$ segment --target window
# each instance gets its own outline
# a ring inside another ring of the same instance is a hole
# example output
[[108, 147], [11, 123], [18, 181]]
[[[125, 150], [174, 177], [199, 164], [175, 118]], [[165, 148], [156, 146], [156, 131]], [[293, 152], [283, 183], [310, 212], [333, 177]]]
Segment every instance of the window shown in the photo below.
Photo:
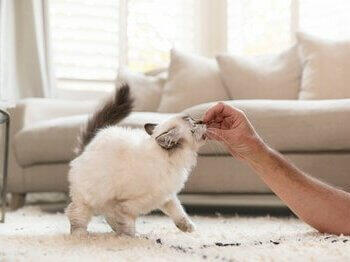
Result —
[[193, 19], [194, 13], [194, 0], [179, 0], [173, 1], [161, 0], [49, 0], [50, 30], [54, 69], [58, 88], [79, 89], [107, 89], [112, 88], [113, 82], [116, 77], [118, 66], [125, 65], [136, 71], [146, 71], [167, 66], [169, 59], [169, 51], [173, 46], [190, 51], [194, 49], [194, 33], [195, 23]]
[[136, 71], [146, 71], [166, 66], [169, 61], [169, 50], [174, 47], [208, 56], [212, 56], [218, 53], [227, 52], [248, 55], [259, 55], [278, 52], [295, 42], [295, 32], [299, 30], [320, 36], [329, 38], [350, 37], [350, 0], [206, 0], [49, 0], [50, 32], [54, 67], [58, 88], [99, 90], [112, 87], [119, 66], [127, 66]]
[[320, 37], [333, 38], [331, 39], [344, 38], [350, 38], [350, 0], [299, 0], [299, 30], [311, 33]]
[[292, 39], [291, 28], [291, 4], [292, 0], [248, 0], [242, 1], [232, 0], [228, 0], [227, 16], [228, 48], [228, 52], [251, 55], [257, 55], [281, 51], [290, 45]]
[[128, 52], [127, 63], [130, 68], [139, 71], [146, 71], [154, 69], [158, 67], [163, 67], [167, 66], [169, 59], [169, 50], [174, 46], [191, 52], [195, 47], [195, 22], [193, 18], [195, 15], [194, 0], [177, 0], [173, 1], [161, 0], [130, 0], [128, 3], [127, 26], [127, 47]]

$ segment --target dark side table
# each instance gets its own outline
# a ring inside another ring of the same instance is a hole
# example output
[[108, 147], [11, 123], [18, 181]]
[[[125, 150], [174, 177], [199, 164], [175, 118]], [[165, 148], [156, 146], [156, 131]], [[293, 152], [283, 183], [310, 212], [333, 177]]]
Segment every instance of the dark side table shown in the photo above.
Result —
[[2, 170], [3, 180], [1, 194], [1, 205], [2, 203], [1, 212], [1, 218], [0, 222], [3, 223], [5, 222], [6, 203], [7, 187], [8, 167], [8, 161], [9, 141], [9, 133], [10, 121], [10, 117], [9, 113], [5, 111], [0, 109], [0, 125], [5, 124], [5, 131], [3, 135], [2, 134], [4, 141], [4, 145], [3, 166], [3, 172]]

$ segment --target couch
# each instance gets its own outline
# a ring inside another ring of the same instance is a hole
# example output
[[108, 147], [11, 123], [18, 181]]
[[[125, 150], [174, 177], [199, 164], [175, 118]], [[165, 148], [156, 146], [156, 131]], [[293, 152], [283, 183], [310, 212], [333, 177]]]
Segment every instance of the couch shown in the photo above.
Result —
[[[338, 100], [302, 101], [272, 100], [249, 100], [225, 101], [229, 104], [243, 110], [266, 142], [289, 158], [298, 166], [315, 177], [350, 191], [349, 171], [350, 167], [350, 99], [340, 99]], [[23, 197], [26, 192], [67, 192], [68, 188], [67, 177], [69, 162], [74, 157], [73, 150], [79, 129], [96, 106], [93, 102], [62, 101], [54, 99], [38, 99], [33, 98], [22, 101], [9, 111], [12, 117], [11, 136], [9, 190], [17, 199]], [[199, 153], [198, 164], [186, 185], [183, 193], [202, 194], [248, 194], [247, 202], [250, 194], [272, 193], [247, 166], [232, 158], [224, 148], [209, 142]], [[166, 113], [144, 112], [134, 112], [119, 125], [142, 128], [144, 123], [161, 121], [172, 115]], [[190, 114], [200, 115], [214, 103], [206, 103], [184, 110]]]
[[[169, 68], [165, 77], [158, 74], [139, 75], [123, 70], [119, 72], [119, 80], [128, 82], [135, 97], [135, 111], [118, 125], [141, 129], [146, 122], [159, 122], [178, 112], [185, 112], [199, 119], [210, 106], [221, 100], [244, 111], [260, 135], [269, 145], [282, 153], [299, 167], [311, 175], [350, 192], [350, 90], [349, 69], [346, 65], [350, 59], [349, 45], [329, 43], [299, 34], [299, 44], [273, 57], [247, 58], [224, 55], [218, 56], [217, 60], [198, 57], [172, 50]], [[9, 109], [12, 118], [9, 175], [9, 190], [12, 194], [13, 206], [22, 206], [26, 192], [68, 192], [67, 176], [70, 161], [74, 158], [73, 150], [78, 132], [97, 105], [97, 101], [76, 101], [42, 98], [30, 98], [18, 102], [15, 107]], [[274, 198], [272, 193], [249, 167], [231, 157], [225, 148], [211, 141], [201, 148], [198, 159], [198, 164], [186, 184], [183, 194], [185, 202], [200, 204], [274, 205], [280, 203]], [[344, 54], [339, 50], [346, 50]]]

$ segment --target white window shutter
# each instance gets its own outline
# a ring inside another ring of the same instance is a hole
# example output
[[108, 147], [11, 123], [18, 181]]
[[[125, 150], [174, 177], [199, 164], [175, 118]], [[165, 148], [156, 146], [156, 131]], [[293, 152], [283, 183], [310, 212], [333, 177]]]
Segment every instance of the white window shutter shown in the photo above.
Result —
[[171, 48], [175, 47], [192, 52], [197, 49], [198, 43], [197, 21], [196, 16], [198, 11], [196, 7], [199, 0], [94, 0], [49, 0], [49, 12], [53, 62], [58, 88], [77, 89], [87, 87], [92, 87], [109, 89], [113, 87], [112, 83], [116, 77], [119, 66], [128, 65], [132, 70], [145, 71], [169, 65], [169, 52]]
[[112, 80], [115, 78], [118, 65], [119, 23], [119, 1], [113, 0], [49, 0], [49, 6], [50, 24], [53, 60], [56, 77], [60, 79], [93, 80], [101, 81]]
[[194, 51], [196, 46], [196, 37], [195, 4], [196, 0], [128, 0], [127, 40], [128, 52], [128, 66], [132, 69], [139, 71], [146, 71], [161, 67], [167, 66], [169, 59], [169, 50], [174, 47], [189, 51]]

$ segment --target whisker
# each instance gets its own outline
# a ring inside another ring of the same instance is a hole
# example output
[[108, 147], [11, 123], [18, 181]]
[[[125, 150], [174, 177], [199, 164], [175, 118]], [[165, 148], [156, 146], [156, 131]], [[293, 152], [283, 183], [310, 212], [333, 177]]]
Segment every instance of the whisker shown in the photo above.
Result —
[[224, 136], [219, 136], [219, 135], [215, 133], [210, 130], [207, 130], [208, 133], [214, 134], [214, 135], [219, 137], [226, 145], [229, 145], [229, 143], [226, 138], [222, 137]]
[[[208, 140], [211, 142], [208, 142], [208, 146], [213, 149], [214, 153], [214, 156], [219, 156], [225, 154], [227, 151], [223, 143], [219, 141], [215, 140]], [[207, 130], [207, 132], [213, 134], [217, 135], [217, 134], [211, 131], [212, 130]], [[221, 137], [220, 137], [223, 141], [226, 140]]]

